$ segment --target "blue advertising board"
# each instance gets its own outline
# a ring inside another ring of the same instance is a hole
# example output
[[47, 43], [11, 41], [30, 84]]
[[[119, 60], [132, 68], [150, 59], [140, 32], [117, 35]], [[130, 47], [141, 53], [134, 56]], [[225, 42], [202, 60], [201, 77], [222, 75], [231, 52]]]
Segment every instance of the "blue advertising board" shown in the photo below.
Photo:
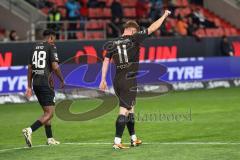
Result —
[[173, 62], [162, 62], [162, 64], [166, 66], [168, 69], [168, 73], [162, 77], [161, 78], [166, 81], [173, 82], [180, 82], [195, 81], [199, 81], [227, 79], [239, 78], [240, 76], [240, 58], [228, 57], [221, 57], [217, 58], [183, 58], [176, 60], [171, 61]]
[[[153, 62], [142, 62], [140, 66], [138, 78], [138, 83], [142, 84], [143, 83], [157, 83], [161, 81], [166, 81], [170, 83], [179, 82], [205, 81], [210, 80], [218, 80], [240, 78], [240, 58], [232, 57], [220, 57], [218, 58], [183, 58], [163, 61]], [[100, 82], [101, 78], [101, 64], [82, 65], [72, 64], [66, 64], [61, 66], [65, 79], [67, 86], [78, 87], [97, 88]], [[0, 94], [16, 93], [20, 92], [24, 92], [27, 86], [27, 66], [17, 66], [13, 67], [0, 67]], [[112, 65], [107, 77], [108, 85], [112, 87], [112, 83], [115, 72], [114, 65]]]
[[26, 90], [27, 84], [27, 67], [25, 66], [15, 66], [13, 67], [0, 67], [0, 94], [11, 93], [23, 92]]

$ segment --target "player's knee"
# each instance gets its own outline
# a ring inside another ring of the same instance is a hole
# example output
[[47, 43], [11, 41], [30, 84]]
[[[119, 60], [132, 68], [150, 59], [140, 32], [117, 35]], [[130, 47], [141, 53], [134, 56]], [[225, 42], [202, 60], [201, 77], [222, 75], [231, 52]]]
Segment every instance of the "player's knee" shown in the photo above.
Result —
[[45, 116], [46, 121], [49, 121], [53, 116], [54, 115], [50, 112], [51, 113], [45, 113], [44, 118]]
[[53, 117], [54, 116], [52, 112], [49, 116], [49, 120], [51, 120]]
[[54, 114], [53, 116], [53, 113], [50, 113], [49, 116], [49, 120], [53, 118]]

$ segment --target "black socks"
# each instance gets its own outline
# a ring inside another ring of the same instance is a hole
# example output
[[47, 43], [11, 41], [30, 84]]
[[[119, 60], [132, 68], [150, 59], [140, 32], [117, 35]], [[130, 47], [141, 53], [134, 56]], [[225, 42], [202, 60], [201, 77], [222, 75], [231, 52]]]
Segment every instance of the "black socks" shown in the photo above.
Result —
[[134, 124], [135, 125], [134, 113], [129, 113], [127, 120], [127, 126], [130, 136], [135, 134]]
[[[52, 138], [53, 136], [52, 137], [52, 132], [51, 125], [45, 125], [45, 131], [47, 138]], [[31, 125], [32, 132], [36, 131], [36, 130], [42, 126], [42, 123], [38, 120]]]
[[52, 137], [52, 132], [51, 125], [45, 125], [45, 131], [47, 138], [52, 138], [53, 136]]
[[31, 125], [32, 132], [36, 131], [36, 130], [42, 126], [42, 123], [38, 120]]
[[115, 137], [117, 137], [121, 138], [123, 134], [125, 127], [127, 119], [128, 118], [124, 115], [119, 115], [116, 121], [116, 132]]

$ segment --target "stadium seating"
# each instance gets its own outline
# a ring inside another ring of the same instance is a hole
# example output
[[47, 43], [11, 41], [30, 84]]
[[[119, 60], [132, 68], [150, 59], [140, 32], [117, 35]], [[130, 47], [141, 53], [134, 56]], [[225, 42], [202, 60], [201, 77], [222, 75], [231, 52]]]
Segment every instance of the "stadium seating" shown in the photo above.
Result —
[[77, 39], [84, 39], [85, 38], [84, 33], [85, 32], [78, 31], [80, 32], [76, 32]]
[[[190, 14], [192, 8], [199, 8], [207, 19], [215, 23], [216, 28], [201, 28], [199, 29], [195, 32], [197, 36], [204, 37], [215, 37], [224, 35], [231, 36], [235, 36], [239, 34], [240, 34], [240, 31], [229, 23], [217, 16], [213, 13], [206, 9], [201, 6], [198, 6], [194, 4], [190, 4], [187, 0], [176, 0], [175, 3], [176, 7], [177, 7], [175, 11], [175, 16], [176, 18], [179, 14], [180, 15], [184, 17]], [[85, 23], [85, 31], [90, 33], [83, 34], [84, 31], [80, 30], [81, 31], [77, 32], [77, 37], [82, 40], [85, 36], [86, 39], [97, 37], [96, 38], [104, 37], [102, 35], [105, 23], [111, 20], [111, 11], [110, 7], [113, 0], [100, 0], [106, 3], [105, 7], [93, 8], [88, 8], [88, 17], [89, 21]], [[136, 8], [135, 8], [137, 0], [121, 0], [121, 5], [122, 3], [123, 9], [124, 17], [131, 19], [136, 19]], [[54, 3], [58, 6], [63, 18], [66, 18], [66, 10], [64, 7], [67, 0], [47, 0], [50, 2]], [[173, 18], [174, 19], [170, 19], [172, 26], [176, 26], [177, 21]], [[45, 8], [41, 9], [45, 14], [47, 14], [49, 10], [49, 8]], [[88, 0], [82, 0], [81, 2], [86, 4]], [[91, 31], [94, 30], [94, 32]]]
[[125, 8], [123, 12], [124, 12], [124, 16], [130, 18], [136, 18], [136, 9], [134, 8]]
[[104, 33], [101, 31], [88, 31], [90, 32], [86, 32], [85, 39], [91, 40], [94, 39], [103, 39], [104, 37]]

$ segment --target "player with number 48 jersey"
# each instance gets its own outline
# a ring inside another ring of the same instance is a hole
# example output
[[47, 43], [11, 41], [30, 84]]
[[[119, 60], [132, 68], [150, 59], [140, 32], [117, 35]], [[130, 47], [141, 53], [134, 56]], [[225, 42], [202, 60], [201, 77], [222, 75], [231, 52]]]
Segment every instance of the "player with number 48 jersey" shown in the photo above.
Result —
[[31, 51], [29, 56], [28, 73], [28, 87], [26, 93], [27, 98], [30, 98], [32, 95], [32, 87], [40, 105], [41, 105], [44, 113], [40, 118], [29, 127], [22, 130], [27, 145], [30, 147], [32, 146], [32, 142], [31, 138], [32, 132], [36, 131], [39, 128], [44, 125], [47, 138], [47, 145], [55, 145], [60, 143], [54, 139], [52, 134], [51, 121], [54, 112], [55, 98], [53, 80], [51, 74], [53, 70], [61, 82], [61, 89], [64, 85], [64, 80], [58, 65], [59, 61], [56, 47], [54, 43], [56, 38], [55, 32], [51, 30], [45, 30], [43, 34], [44, 38], [44, 41], [34, 44]]

